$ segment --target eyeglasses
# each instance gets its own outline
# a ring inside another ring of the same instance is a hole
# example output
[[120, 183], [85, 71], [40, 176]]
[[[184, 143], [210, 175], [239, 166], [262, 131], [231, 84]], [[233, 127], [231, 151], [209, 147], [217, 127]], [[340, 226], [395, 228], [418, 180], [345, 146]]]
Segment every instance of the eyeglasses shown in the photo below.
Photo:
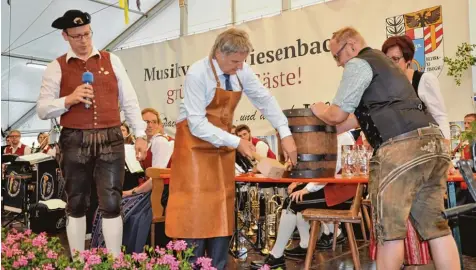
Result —
[[18, 135], [10, 135], [9, 138], [19, 138], [22, 136]]
[[65, 31], [66, 34], [74, 40], [78, 41], [84, 38], [85, 39], [90, 39], [92, 37], [93, 33], [93, 31], [87, 32], [83, 34], [75, 35], [73, 36], [69, 34], [69, 33]]
[[392, 57], [388, 57], [395, 63], [398, 63], [400, 60], [401, 58], [402, 60], [403, 56], [390, 56]]
[[341, 53], [345, 47], [348, 43], [346, 42], [338, 51], [335, 55], [333, 55], [334, 60], [337, 62], [339, 62], [339, 58]]
[[158, 124], [158, 121], [157, 120], [153, 120], [149, 121], [150, 120], [145, 120], [143, 121], [147, 123], [145, 124]]

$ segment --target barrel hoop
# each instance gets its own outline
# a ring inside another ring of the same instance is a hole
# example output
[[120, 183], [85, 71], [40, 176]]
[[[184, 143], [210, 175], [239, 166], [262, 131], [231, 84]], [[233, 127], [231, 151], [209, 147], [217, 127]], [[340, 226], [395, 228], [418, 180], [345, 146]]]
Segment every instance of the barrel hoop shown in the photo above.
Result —
[[292, 170], [288, 175], [289, 178], [318, 178], [329, 177], [333, 177], [335, 173], [335, 169], [323, 168], [319, 168], [321, 169], [311, 170]]
[[323, 154], [319, 155], [315, 154], [298, 154], [297, 159], [298, 161], [307, 162], [326, 161], [336, 161], [337, 159], [337, 155], [335, 154]]
[[306, 125], [304, 126], [289, 126], [291, 132], [294, 133], [317, 132], [336, 133], [336, 128], [335, 126], [325, 125]]
[[303, 117], [314, 116], [314, 115], [311, 109], [307, 108], [303, 108], [299, 109], [293, 109], [283, 110], [284, 115], [287, 117]]

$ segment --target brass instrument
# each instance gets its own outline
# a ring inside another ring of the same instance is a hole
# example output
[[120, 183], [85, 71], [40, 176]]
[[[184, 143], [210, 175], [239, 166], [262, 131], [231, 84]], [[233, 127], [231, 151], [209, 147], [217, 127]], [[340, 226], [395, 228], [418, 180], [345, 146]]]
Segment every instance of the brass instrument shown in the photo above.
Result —
[[[276, 237], [277, 233], [282, 210], [284, 203], [284, 199], [281, 195], [277, 194], [276, 194], [271, 197], [271, 198], [269, 202], [269, 206], [270, 212], [267, 217], [268, 217], [269, 223], [269, 235], [272, 237]], [[278, 199], [279, 197], [279, 201], [278, 203]]]
[[270, 207], [269, 206], [269, 192], [266, 192], [265, 197], [265, 211], [264, 226], [265, 230], [264, 247], [261, 251], [262, 254], [264, 255], [268, 255], [270, 252], [269, 238], [269, 229], [270, 223], [268, 218], [269, 216]]
[[260, 205], [258, 187], [255, 188], [257, 189], [251, 189], [251, 187], [250, 187], [248, 199], [249, 203], [250, 206], [251, 204], [250, 222], [249, 229], [247, 233], [248, 236], [252, 236], [255, 235], [254, 230], [255, 232], [258, 228], [258, 223], [260, 215]]

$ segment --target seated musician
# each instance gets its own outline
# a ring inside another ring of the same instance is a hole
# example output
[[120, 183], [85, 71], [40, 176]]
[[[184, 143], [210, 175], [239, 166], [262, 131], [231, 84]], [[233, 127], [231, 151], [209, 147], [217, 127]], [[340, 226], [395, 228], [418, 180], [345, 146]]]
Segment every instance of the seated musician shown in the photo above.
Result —
[[37, 137], [37, 140], [39, 144], [39, 147], [34, 150], [35, 153], [37, 153], [41, 152], [48, 155], [55, 157], [56, 155], [56, 150], [54, 146], [49, 144], [49, 135], [50, 134], [42, 132], [44, 133], [39, 133]]
[[260, 156], [265, 157], [276, 159], [276, 156], [270, 148], [268, 144], [258, 138], [254, 137], [252, 137], [250, 128], [246, 125], [238, 125], [235, 130], [235, 134], [242, 139], [250, 141], [256, 147], [256, 151]]
[[25, 145], [20, 142], [21, 136], [21, 134], [19, 130], [14, 130], [10, 131], [8, 136], [10, 139], [10, 145], [5, 148], [3, 153], [6, 154], [11, 154], [19, 156], [27, 155], [31, 154], [31, 148]]
[[130, 129], [127, 123], [124, 120], [121, 125], [121, 130], [124, 140], [124, 144], [134, 144], [135, 139], [133, 135], [130, 131]]
[[[348, 201], [354, 197], [356, 190], [356, 185], [336, 184], [326, 184], [310, 183], [306, 184], [296, 183], [291, 183], [288, 188], [289, 197], [285, 201], [281, 217], [275, 244], [269, 255], [264, 260], [258, 261], [254, 261], [250, 264], [252, 269], [259, 269], [266, 263], [271, 269], [275, 269], [279, 267], [285, 267], [285, 263], [284, 254], [288, 257], [305, 258], [310, 237], [309, 233], [311, 224], [302, 217], [302, 211], [309, 208], [342, 210], [349, 209], [352, 202]], [[338, 136], [338, 151], [336, 172], [340, 171], [340, 151], [341, 145], [350, 144], [355, 144], [351, 134], [346, 132]], [[295, 226], [299, 230], [300, 242], [298, 246], [289, 250], [285, 250], [287, 244], [295, 229]], [[331, 232], [333, 232], [333, 228], [328, 228], [328, 237], [332, 238]]]

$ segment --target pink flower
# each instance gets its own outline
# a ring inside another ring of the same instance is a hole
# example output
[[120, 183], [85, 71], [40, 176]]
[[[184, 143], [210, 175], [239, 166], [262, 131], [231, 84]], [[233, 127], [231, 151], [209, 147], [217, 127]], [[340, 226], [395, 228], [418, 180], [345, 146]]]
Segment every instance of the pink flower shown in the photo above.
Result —
[[46, 270], [55, 270], [55, 268], [51, 265], [53, 264], [46, 264], [48, 265], [43, 265], [43, 268], [41, 269]]
[[41, 247], [47, 245], [48, 242], [46, 236], [43, 234], [38, 235], [36, 238], [33, 239], [32, 244], [33, 246], [37, 247]]
[[20, 268], [20, 263], [17, 261], [15, 261], [12, 266], [14, 267], [12, 268]]
[[66, 270], [76, 270], [76, 268], [70, 268], [69, 266], [64, 269]]
[[27, 255], [27, 258], [31, 260], [37, 257], [35, 255], [33, 252], [29, 251]]
[[19, 265], [22, 266], [26, 266], [28, 265], [28, 261], [27, 257], [23, 256], [20, 256], [20, 258], [18, 260]]
[[161, 256], [165, 255], [166, 251], [165, 253], [165, 249], [161, 248], [158, 246], [155, 248], [155, 252], [159, 254]]
[[270, 270], [270, 266], [266, 264], [262, 266], [259, 270]]
[[50, 249], [47, 253], [47, 258], [52, 259], [57, 259], [58, 255], [57, 253], [51, 250]]
[[33, 230], [29, 229], [25, 231], [24, 234], [26, 236], [27, 236], [31, 235], [32, 231]]
[[87, 260], [87, 264], [92, 265], [100, 264], [102, 261], [101, 262], [101, 257], [98, 255], [90, 255], [88, 259]]
[[134, 252], [132, 256], [132, 258], [136, 261], [140, 262], [145, 261], [148, 257], [146, 253], [136, 253]]
[[210, 258], [203, 257], [199, 257], [196, 262], [196, 263], [194, 264], [199, 265], [203, 267], [211, 267], [211, 265], [212, 259]]
[[89, 250], [85, 250], [80, 252], [80, 256], [83, 260], [84, 258], [84, 261], [87, 261], [91, 255], [91, 252]]
[[173, 242], [171, 240], [166, 246], [166, 247], [168, 250], [172, 250], [174, 245], [173, 246]]
[[182, 251], [186, 249], [187, 247], [187, 243], [183, 240], [179, 240], [174, 243], [173, 249], [176, 251]]
[[170, 269], [171, 270], [178, 270], [179, 264], [179, 263], [173, 255], [167, 254], [165, 255], [164, 255], [162, 259], [163, 259], [164, 264], [165, 264], [169, 265]]

